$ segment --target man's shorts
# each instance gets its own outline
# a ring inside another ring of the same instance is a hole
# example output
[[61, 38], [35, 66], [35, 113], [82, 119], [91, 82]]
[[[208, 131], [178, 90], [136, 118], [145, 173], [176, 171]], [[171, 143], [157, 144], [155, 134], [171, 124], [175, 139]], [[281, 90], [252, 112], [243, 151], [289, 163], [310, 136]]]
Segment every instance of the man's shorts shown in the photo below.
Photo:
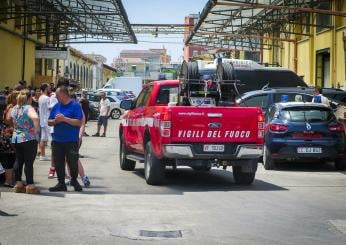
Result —
[[104, 125], [102, 126], [106, 127], [108, 123], [108, 117], [106, 116], [99, 116], [98, 121], [98, 125]]
[[41, 141], [51, 141], [51, 136], [50, 127], [48, 126], [43, 126], [45, 127], [41, 127]]

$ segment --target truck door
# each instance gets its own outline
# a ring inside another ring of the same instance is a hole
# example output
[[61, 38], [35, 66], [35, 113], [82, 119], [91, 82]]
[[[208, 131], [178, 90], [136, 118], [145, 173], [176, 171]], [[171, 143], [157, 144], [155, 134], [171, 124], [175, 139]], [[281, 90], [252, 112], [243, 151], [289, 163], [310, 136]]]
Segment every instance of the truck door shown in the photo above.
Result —
[[143, 101], [145, 94], [144, 90], [143, 90], [136, 99], [134, 109], [130, 110], [127, 115], [128, 116], [127, 137], [127, 142], [130, 149], [135, 151], [138, 149], [137, 142], [138, 142], [137, 137], [137, 129], [139, 113], [140, 113], [142, 109]]
[[145, 87], [139, 95], [135, 103], [135, 108], [129, 113], [131, 113], [130, 117], [131, 119], [130, 123], [131, 127], [131, 135], [132, 133], [131, 140], [131, 148], [135, 151], [141, 153], [143, 152], [143, 136], [144, 130], [145, 116], [144, 114], [145, 106], [149, 100], [150, 94], [152, 90], [152, 86], [146, 88]]
[[150, 98], [151, 93], [153, 89], [153, 86], [149, 86], [149, 87], [144, 88], [141, 94], [143, 93], [143, 98], [139, 105], [137, 109], [137, 121], [138, 121], [136, 129], [137, 130], [136, 137], [137, 142], [136, 143], [136, 151], [143, 153], [145, 148], [144, 143], [143, 145], [144, 139], [144, 132], [147, 125], [151, 118], [147, 117], [152, 115], [146, 115], [145, 111], [147, 107], [146, 107]]

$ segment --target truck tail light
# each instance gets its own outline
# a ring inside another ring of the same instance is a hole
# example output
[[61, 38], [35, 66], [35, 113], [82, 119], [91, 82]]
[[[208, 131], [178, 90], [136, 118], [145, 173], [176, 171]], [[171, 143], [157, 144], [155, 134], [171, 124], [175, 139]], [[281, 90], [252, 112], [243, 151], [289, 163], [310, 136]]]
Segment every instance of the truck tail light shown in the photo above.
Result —
[[280, 124], [269, 124], [269, 130], [272, 132], [284, 132], [288, 130], [288, 126]]
[[343, 124], [341, 123], [337, 123], [339, 124], [331, 125], [329, 127], [329, 131], [334, 132], [344, 132], [345, 130], [345, 128]]
[[264, 138], [264, 130], [265, 126], [264, 128], [265, 123], [264, 122], [264, 118], [263, 114], [259, 114], [258, 117], [258, 138]]
[[171, 116], [170, 112], [163, 114], [160, 123], [160, 133], [162, 137], [170, 137], [171, 135]]

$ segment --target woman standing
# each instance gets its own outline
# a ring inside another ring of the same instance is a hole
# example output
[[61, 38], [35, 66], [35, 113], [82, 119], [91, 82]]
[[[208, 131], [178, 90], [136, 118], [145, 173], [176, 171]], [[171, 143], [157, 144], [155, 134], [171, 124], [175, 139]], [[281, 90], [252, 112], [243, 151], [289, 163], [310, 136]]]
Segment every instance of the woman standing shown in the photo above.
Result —
[[[10, 119], [12, 120], [14, 128], [12, 139], [12, 143], [15, 144], [16, 151], [16, 155], [15, 174], [16, 184], [14, 188], [15, 192], [18, 193], [39, 194], [40, 190], [34, 185], [33, 174], [33, 164], [36, 156], [37, 150], [37, 136], [36, 132], [38, 129], [39, 124], [39, 120], [38, 115], [35, 110], [31, 105], [31, 96], [30, 92], [26, 90], [22, 90], [17, 97], [17, 104], [12, 110], [10, 114]], [[25, 166], [25, 171], [27, 187], [25, 187], [22, 181], [22, 174], [24, 164]]]
[[16, 158], [14, 145], [11, 143], [11, 139], [13, 132], [12, 121], [6, 121], [7, 114], [8, 116], [12, 109], [17, 103], [16, 99], [19, 93], [18, 91], [13, 91], [6, 97], [6, 106], [1, 119], [0, 120], [0, 162], [2, 163], [5, 170], [5, 178], [4, 187], [13, 187], [13, 169], [14, 163]]

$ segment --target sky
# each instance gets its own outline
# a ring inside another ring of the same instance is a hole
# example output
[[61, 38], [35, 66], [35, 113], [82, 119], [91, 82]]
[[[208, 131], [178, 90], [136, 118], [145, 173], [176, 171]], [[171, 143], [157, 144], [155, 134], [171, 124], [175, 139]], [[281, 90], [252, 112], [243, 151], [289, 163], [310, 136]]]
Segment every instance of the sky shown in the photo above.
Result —
[[[197, 14], [201, 12], [208, 0], [121, 0], [127, 13], [130, 23], [139, 24], [184, 24], [184, 17], [190, 14]], [[160, 35], [156, 38], [150, 35], [143, 35], [135, 34], [138, 40], [138, 44], [73, 44], [71, 46], [80, 50], [84, 53], [95, 53], [100, 54], [107, 58], [107, 64], [111, 64], [114, 57], [118, 57], [121, 50], [128, 49], [133, 49], [138, 50], [138, 49], [161, 48], [164, 46], [172, 57], [172, 61], [176, 61], [178, 62], [182, 61], [183, 51], [183, 36], [171, 35]]]

